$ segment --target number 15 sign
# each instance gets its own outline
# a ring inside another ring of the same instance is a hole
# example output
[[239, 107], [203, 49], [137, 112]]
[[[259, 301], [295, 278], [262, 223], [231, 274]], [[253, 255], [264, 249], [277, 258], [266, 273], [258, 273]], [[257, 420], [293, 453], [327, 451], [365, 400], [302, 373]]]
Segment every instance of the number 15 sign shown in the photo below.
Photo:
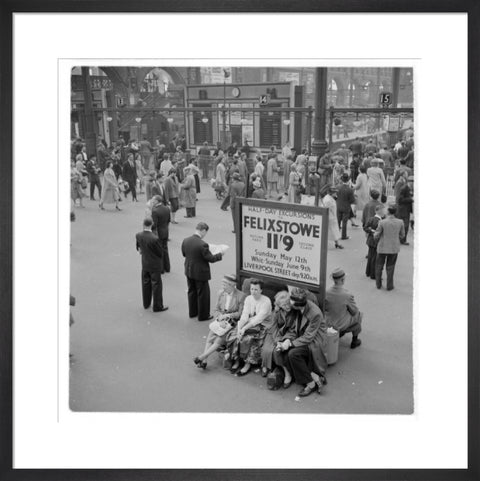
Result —
[[252, 276], [262, 277], [292, 285], [299, 285], [315, 291], [324, 291], [326, 272], [326, 260], [328, 237], [328, 210], [324, 208], [294, 204], [238, 198], [236, 209], [237, 255], [237, 269]]

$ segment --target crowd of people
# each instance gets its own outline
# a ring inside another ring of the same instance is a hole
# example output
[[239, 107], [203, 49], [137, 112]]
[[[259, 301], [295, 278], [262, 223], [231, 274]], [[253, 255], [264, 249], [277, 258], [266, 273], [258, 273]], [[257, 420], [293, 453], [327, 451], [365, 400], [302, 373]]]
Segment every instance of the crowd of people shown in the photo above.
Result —
[[[81, 207], [89, 184], [90, 200], [94, 200], [97, 191], [100, 210], [111, 204], [121, 211], [120, 203], [130, 196], [133, 203], [138, 201], [137, 194], [145, 195], [146, 206], [142, 232], [136, 234], [136, 247], [142, 258], [142, 299], [145, 310], [153, 305], [154, 313], [168, 310], [163, 301], [162, 275], [170, 272], [169, 225], [177, 223], [176, 214], [184, 206], [186, 218], [195, 218], [197, 195], [200, 191], [200, 177], [209, 181], [217, 193], [221, 211], [230, 208], [235, 232], [236, 197], [247, 197], [292, 203], [306, 202], [325, 207], [329, 212], [329, 237], [340, 250], [345, 247], [340, 241], [348, 239], [348, 222], [355, 228], [360, 215], [368, 249], [365, 274], [381, 289], [384, 266], [386, 270], [386, 290], [394, 289], [393, 276], [401, 244], [408, 245], [407, 236], [413, 210], [413, 136], [407, 136], [391, 148], [357, 139], [347, 148], [345, 144], [333, 152], [327, 152], [313, 162], [305, 149], [297, 156], [288, 143], [279, 151], [273, 146], [266, 155], [253, 151], [247, 143], [241, 147], [233, 144], [223, 151], [219, 145], [213, 154], [206, 143], [194, 154], [186, 152], [185, 137], [179, 137], [167, 147], [160, 144], [153, 148], [148, 140], [125, 142], [121, 138], [109, 149], [100, 137], [95, 154], [87, 158], [85, 144], [79, 138], [72, 141], [71, 178], [71, 204]], [[223, 353], [225, 366], [238, 377], [246, 376], [255, 366], [259, 367], [270, 389], [287, 388], [294, 382], [302, 386], [299, 396], [307, 396], [316, 391], [320, 393], [327, 382], [327, 328], [335, 329], [341, 336], [352, 333], [350, 348], [354, 349], [361, 345], [362, 315], [345, 286], [346, 272], [339, 268], [331, 272], [332, 287], [327, 289], [323, 312], [316, 296], [306, 290], [293, 286], [268, 287], [268, 296], [264, 292], [264, 283], [258, 279], [245, 279], [241, 290], [237, 287], [240, 281], [234, 274], [225, 276], [212, 314], [210, 307], [210, 263], [223, 260], [224, 250], [213, 254], [204, 239], [210, 229], [206, 223], [199, 221], [193, 234], [182, 242], [189, 317], [210, 322], [204, 350], [193, 359], [197, 368], [206, 369], [209, 356], [218, 351]], [[387, 198], [387, 185], [393, 185], [395, 201]]]

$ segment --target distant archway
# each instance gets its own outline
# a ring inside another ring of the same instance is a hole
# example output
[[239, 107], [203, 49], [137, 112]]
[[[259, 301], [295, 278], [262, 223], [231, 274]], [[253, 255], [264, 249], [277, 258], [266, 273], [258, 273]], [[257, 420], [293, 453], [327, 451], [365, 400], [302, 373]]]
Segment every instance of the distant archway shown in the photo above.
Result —
[[182, 85], [186, 83], [186, 81], [176, 68], [172, 67], [165, 67], [154, 67], [138, 69], [142, 71], [141, 72], [138, 79], [140, 85], [143, 85], [144, 81], [147, 76], [151, 75], [151, 72], [163, 71], [168, 77], [174, 85]]

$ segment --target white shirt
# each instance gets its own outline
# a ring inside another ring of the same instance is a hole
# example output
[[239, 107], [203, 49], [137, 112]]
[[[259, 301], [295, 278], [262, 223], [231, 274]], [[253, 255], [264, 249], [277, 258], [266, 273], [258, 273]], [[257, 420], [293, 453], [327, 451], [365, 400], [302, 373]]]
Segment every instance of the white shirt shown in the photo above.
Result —
[[233, 297], [232, 293], [226, 293], [225, 296], [225, 308], [223, 308], [227, 311], [229, 310], [232, 303], [232, 299]]
[[255, 300], [255, 299], [252, 295], [248, 295], [245, 301], [241, 317], [239, 323], [239, 327], [242, 326], [248, 322], [253, 326], [255, 326], [263, 322], [271, 312], [271, 302], [269, 298], [263, 295], [260, 296], [259, 300]]

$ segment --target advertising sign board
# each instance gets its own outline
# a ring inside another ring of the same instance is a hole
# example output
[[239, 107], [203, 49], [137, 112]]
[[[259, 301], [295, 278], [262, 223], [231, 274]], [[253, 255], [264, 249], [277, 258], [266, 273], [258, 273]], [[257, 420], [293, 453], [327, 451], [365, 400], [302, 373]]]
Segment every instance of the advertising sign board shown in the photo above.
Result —
[[325, 288], [328, 235], [328, 209], [318, 207], [238, 198], [236, 211], [237, 253], [237, 270], [241, 277], [256, 277], [289, 285], [296, 285], [317, 292], [323, 301]]

